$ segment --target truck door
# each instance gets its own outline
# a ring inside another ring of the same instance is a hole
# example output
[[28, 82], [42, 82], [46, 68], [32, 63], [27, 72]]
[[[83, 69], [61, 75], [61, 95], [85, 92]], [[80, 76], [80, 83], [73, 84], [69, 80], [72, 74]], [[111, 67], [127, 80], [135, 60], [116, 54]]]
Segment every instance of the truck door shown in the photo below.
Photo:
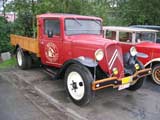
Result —
[[60, 63], [61, 59], [61, 52], [62, 44], [60, 28], [61, 28], [60, 25], [60, 20], [57, 18], [47, 18], [43, 19], [41, 23], [43, 24], [40, 27], [40, 32], [41, 30], [40, 34], [41, 34], [39, 39], [40, 41], [40, 49], [41, 59], [42, 63], [48, 65], [53, 66], [57, 66], [57, 67], [61, 65]]

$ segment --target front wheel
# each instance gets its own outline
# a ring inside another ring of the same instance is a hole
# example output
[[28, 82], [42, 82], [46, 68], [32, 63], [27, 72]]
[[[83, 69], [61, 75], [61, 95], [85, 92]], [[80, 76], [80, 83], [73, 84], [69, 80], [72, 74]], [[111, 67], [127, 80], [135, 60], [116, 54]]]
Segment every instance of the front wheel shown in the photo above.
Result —
[[65, 84], [66, 90], [69, 95], [69, 96], [75, 104], [80, 105], [80, 106], [85, 105], [89, 103], [90, 103], [94, 96], [94, 92], [91, 89], [93, 78], [90, 71], [85, 67], [81, 65], [75, 64], [74, 64], [70, 66], [67, 70], [65, 74]]
[[153, 81], [157, 84], [160, 85], [160, 64], [157, 64], [153, 66], [152, 77]]
[[[141, 88], [143, 84], [145, 79], [147, 78], [145, 77], [140, 78], [138, 81], [137, 81], [132, 84], [128, 89], [128, 90], [133, 91], [135, 91]], [[140, 65], [140, 69], [143, 69], [144, 68], [143, 64], [139, 61], [136, 62]]]
[[136, 82], [128, 88], [127, 89], [131, 91], [135, 91], [139, 89], [140, 87], [141, 89], [141, 85], [142, 86], [144, 81], [146, 77], [142, 78], [141, 78]]

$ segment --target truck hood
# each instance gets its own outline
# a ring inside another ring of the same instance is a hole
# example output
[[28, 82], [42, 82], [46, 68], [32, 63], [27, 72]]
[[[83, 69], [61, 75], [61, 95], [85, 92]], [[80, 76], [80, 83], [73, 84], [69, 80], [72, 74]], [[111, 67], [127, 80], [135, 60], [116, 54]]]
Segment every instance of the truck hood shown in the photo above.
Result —
[[75, 36], [69, 36], [68, 38], [72, 40], [73, 44], [79, 43], [80, 44], [92, 45], [101, 46], [106, 46], [112, 44], [117, 44], [117, 42], [112, 40], [106, 39], [100, 36], [94, 35], [96, 36], [92, 35], [91, 36], [87, 35], [77, 35]]
[[[105, 55], [103, 59], [98, 63], [101, 69], [107, 73], [112, 74], [112, 70], [115, 66], [116, 67], [121, 71], [125, 71], [123, 69], [123, 62], [121, 46], [117, 43], [119, 42], [109, 40], [101, 37], [99, 36], [90, 36], [86, 35], [88, 36], [70, 36], [70, 40], [72, 41], [72, 48], [73, 58], [77, 58], [81, 56], [87, 57], [93, 59], [94, 61], [95, 57], [95, 52], [97, 49], [101, 49], [103, 50]], [[119, 77], [123, 77], [123, 74], [119, 73], [118, 76]], [[110, 59], [111, 61], [113, 57], [117, 58], [115, 60], [110, 62]]]

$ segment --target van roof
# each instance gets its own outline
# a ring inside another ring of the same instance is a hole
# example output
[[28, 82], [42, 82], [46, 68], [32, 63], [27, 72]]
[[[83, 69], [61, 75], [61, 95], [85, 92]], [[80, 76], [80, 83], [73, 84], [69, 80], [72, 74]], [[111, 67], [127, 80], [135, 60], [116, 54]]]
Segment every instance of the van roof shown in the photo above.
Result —
[[140, 28], [128, 27], [114, 26], [103, 26], [103, 30], [117, 31], [126, 32], [159, 32], [156, 30], [148, 29]]

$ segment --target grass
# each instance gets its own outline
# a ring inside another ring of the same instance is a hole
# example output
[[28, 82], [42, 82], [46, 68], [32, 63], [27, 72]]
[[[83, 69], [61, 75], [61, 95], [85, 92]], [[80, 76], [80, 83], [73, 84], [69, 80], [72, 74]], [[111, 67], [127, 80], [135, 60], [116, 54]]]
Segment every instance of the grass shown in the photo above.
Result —
[[16, 65], [16, 59], [14, 57], [10, 59], [2, 62], [0, 64], [0, 69], [3, 69], [12, 67]]

